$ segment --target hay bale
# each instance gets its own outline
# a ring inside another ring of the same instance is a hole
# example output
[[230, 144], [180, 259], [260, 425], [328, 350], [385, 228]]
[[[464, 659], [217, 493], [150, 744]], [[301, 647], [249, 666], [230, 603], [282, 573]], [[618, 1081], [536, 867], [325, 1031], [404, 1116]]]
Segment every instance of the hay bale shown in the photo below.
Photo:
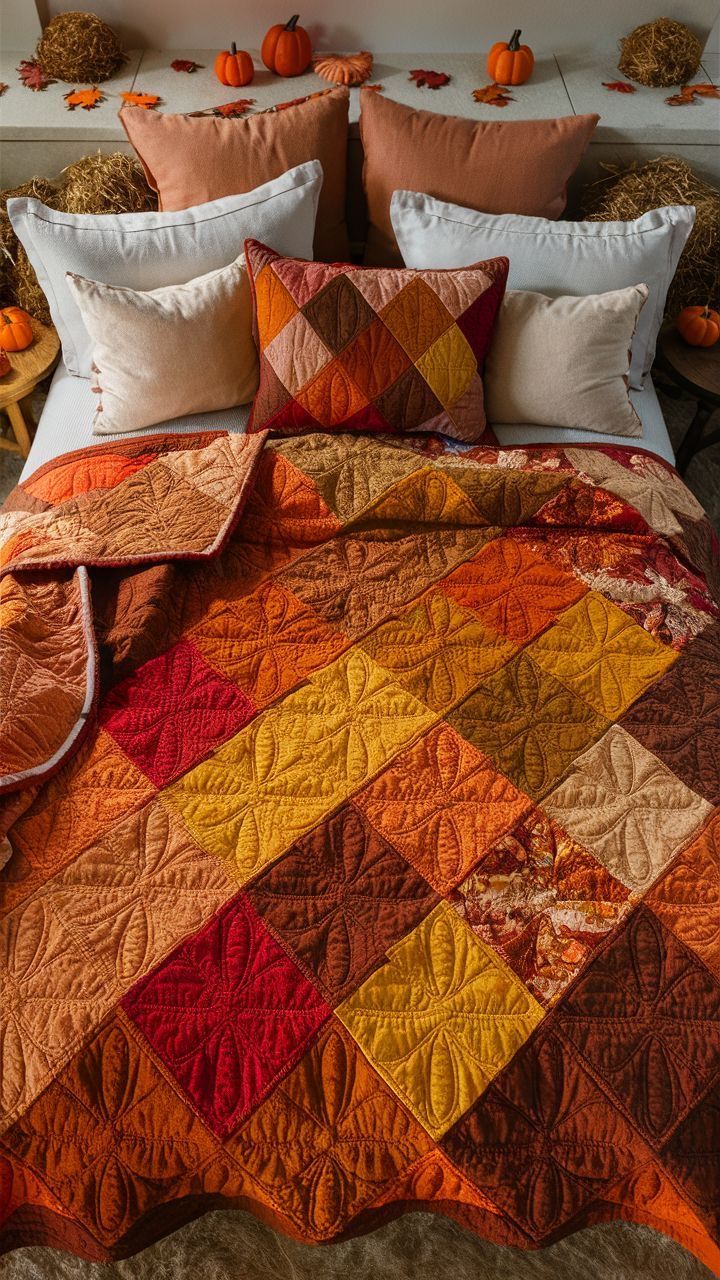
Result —
[[47, 76], [70, 83], [94, 83], [108, 79], [126, 58], [119, 40], [113, 29], [94, 14], [74, 11], [57, 15], [45, 28], [36, 48], [35, 58]]
[[0, 192], [0, 290], [3, 302], [20, 306], [44, 323], [50, 323], [50, 314], [47, 301], [25, 252], [14, 233], [7, 212], [7, 202], [11, 197], [31, 196], [54, 208], [61, 208], [61, 196], [57, 185], [44, 178], [35, 178], [17, 187]]
[[620, 41], [620, 56], [617, 68], [630, 79], [647, 86], [668, 87], [684, 84], [695, 75], [700, 64], [702, 49], [700, 42], [685, 25], [667, 18], [659, 18], [651, 22], [641, 25]]
[[638, 162], [624, 169], [620, 166], [602, 165], [607, 174], [585, 190], [583, 201], [585, 216], [590, 220], [631, 220], [655, 208], [675, 204], [695, 205], [696, 211], [695, 224], [681, 257], [668, 296], [666, 313], [673, 316], [686, 305], [710, 303], [716, 309], [720, 304], [720, 191], [698, 177], [684, 160], [672, 155], [657, 158], [644, 164]]
[[107, 155], [101, 153], [84, 157], [72, 163], [63, 171], [62, 208], [68, 212], [77, 213], [115, 213], [136, 212], [157, 209], [157, 196], [148, 185], [142, 166], [135, 158], [120, 152]]

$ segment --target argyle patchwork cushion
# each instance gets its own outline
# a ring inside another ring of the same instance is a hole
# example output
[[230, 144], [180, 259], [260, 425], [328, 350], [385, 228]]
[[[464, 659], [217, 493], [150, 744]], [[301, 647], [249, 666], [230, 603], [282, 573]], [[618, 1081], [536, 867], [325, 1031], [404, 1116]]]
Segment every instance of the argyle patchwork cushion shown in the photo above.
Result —
[[257, 241], [247, 240], [244, 248], [253, 290], [255, 335], [260, 354], [261, 377], [248, 430], [290, 434], [307, 431], [433, 432], [467, 442], [479, 441], [486, 424], [482, 380], [484, 362], [507, 280], [508, 260], [500, 257], [457, 270], [370, 269], [344, 264], [331, 265], [285, 258]]

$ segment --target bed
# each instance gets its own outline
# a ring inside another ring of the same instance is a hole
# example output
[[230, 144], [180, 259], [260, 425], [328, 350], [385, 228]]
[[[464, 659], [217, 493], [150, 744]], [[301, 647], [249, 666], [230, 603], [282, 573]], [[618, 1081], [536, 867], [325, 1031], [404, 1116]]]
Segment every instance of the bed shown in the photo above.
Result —
[[[21, 479], [25, 479], [38, 467], [60, 455], [98, 442], [92, 434], [95, 400], [88, 380], [72, 377], [61, 363], [55, 373], [30, 454], [23, 469]], [[643, 423], [642, 447], [668, 462], [674, 464], [674, 455], [652, 380], [648, 380], [643, 391], [631, 391], [630, 397]], [[249, 405], [233, 410], [198, 415], [158, 425], [154, 430], [183, 433], [216, 428], [231, 431], [243, 431], [249, 415]], [[618, 437], [599, 433], [575, 432], [561, 428], [542, 428], [542, 438], [554, 443], [576, 441], [612, 444]], [[497, 437], [502, 444], [525, 444], [537, 441], [539, 431], [531, 426], [495, 427]]]
[[195, 419], [177, 431], [99, 443], [69, 431], [88, 389], [57, 373], [22, 483], [5, 506], [2, 577], [5, 717], [0, 756], [11, 768], [2, 781], [4, 1046], [0, 1151], [5, 1183], [3, 1248], [44, 1242], [99, 1261], [129, 1256], [211, 1207], [244, 1208], [290, 1237], [320, 1244], [359, 1235], [414, 1208], [443, 1214], [495, 1243], [536, 1249], [590, 1224], [622, 1219], [661, 1229], [718, 1271], [716, 1128], [720, 1097], [720, 970], [715, 922], [718, 833], [717, 675], [720, 652], [716, 543], [701, 510], [663, 455], [669, 447], [652, 389], [638, 397], [657, 451], [618, 442], [460, 444], [431, 437], [308, 433], [275, 440]]

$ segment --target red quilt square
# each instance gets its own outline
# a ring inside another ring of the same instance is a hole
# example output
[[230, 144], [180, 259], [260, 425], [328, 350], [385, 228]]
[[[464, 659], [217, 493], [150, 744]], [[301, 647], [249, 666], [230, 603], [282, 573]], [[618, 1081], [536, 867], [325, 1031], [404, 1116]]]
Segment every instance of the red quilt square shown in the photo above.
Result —
[[147, 662], [114, 689], [105, 700], [100, 713], [100, 722], [138, 767], [160, 788], [183, 773], [217, 745], [237, 733], [256, 713], [255, 705], [239, 688], [209, 667], [193, 645], [185, 639], [168, 650]]
[[247, 898], [242, 894], [225, 907], [198, 934], [182, 943], [160, 968], [136, 985], [125, 998], [122, 1006], [146, 1036], [156, 1052], [187, 1093], [210, 1128], [222, 1139], [232, 1132], [300, 1058], [332, 1011], [264, 926]]

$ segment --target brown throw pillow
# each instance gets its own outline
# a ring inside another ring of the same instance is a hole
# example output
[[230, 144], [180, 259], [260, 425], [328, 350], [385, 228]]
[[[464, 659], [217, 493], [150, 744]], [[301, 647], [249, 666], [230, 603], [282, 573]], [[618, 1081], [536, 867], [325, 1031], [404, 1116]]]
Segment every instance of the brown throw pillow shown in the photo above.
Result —
[[473, 120], [410, 108], [369, 90], [362, 90], [360, 123], [364, 154], [363, 180], [368, 204], [369, 228], [365, 264], [383, 266], [403, 264], [390, 218], [390, 200], [395, 189], [417, 191], [487, 213], [510, 213], [557, 219], [566, 207], [566, 185], [582, 158], [599, 118], [596, 114], [549, 119], [502, 122]]
[[347, 261], [349, 250], [345, 213], [349, 91], [345, 87], [321, 92], [298, 103], [238, 119], [155, 113], [138, 107], [124, 107], [118, 116], [144, 167], [148, 182], [157, 191], [162, 211], [180, 210], [225, 196], [244, 193], [306, 161], [317, 160], [322, 164], [324, 178], [319, 200], [314, 246], [315, 257], [327, 261]]

